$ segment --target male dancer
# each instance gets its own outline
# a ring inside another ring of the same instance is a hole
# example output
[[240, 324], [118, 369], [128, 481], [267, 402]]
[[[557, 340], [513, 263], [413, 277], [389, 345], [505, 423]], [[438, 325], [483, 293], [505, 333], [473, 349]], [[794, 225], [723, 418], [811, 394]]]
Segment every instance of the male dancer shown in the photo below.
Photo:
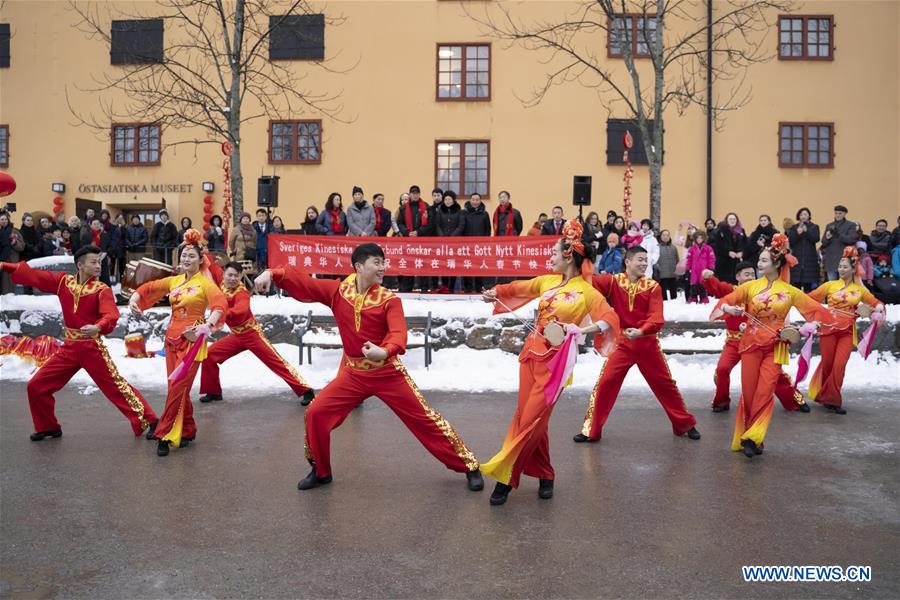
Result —
[[113, 332], [120, 315], [110, 288], [97, 279], [101, 271], [101, 251], [97, 246], [87, 245], [75, 252], [76, 275], [32, 269], [25, 263], [0, 263], [1, 270], [11, 274], [15, 283], [36, 288], [46, 293], [58, 295], [62, 310], [65, 340], [58, 351], [37, 372], [27, 384], [27, 393], [35, 431], [29, 438], [33, 441], [61, 437], [62, 429], [54, 414], [55, 399], [53, 394], [62, 389], [80, 369], [84, 369], [103, 393], [123, 414], [130, 422], [135, 436], [140, 436], [146, 429], [151, 435], [157, 424], [157, 417], [142, 395], [121, 376], [100, 336]]
[[[726, 341], [716, 368], [714, 379], [716, 390], [712, 405], [712, 412], [724, 412], [730, 410], [730, 373], [740, 361], [739, 347], [747, 317], [726, 314], [725, 320], [726, 328]], [[810, 408], [787, 374], [782, 370], [776, 384], [775, 393], [785, 410], [809, 413]], [[713, 271], [707, 269], [702, 272], [705, 288], [710, 295], [716, 298], [722, 298], [733, 291], [736, 285], [721, 281], [715, 277]], [[747, 262], [739, 262], [735, 270], [737, 285], [756, 279], [756, 271], [754, 266]]]
[[202, 362], [200, 392], [205, 395], [199, 399], [204, 402], [223, 400], [219, 374], [219, 365], [234, 356], [246, 350], [250, 351], [255, 355], [272, 371], [287, 383], [298, 397], [302, 397], [301, 404], [307, 406], [314, 397], [311, 387], [291, 364], [278, 354], [265, 335], [250, 309], [250, 291], [240, 282], [244, 270], [238, 262], [228, 262], [223, 269], [215, 262], [211, 261], [210, 271], [215, 281], [219, 283], [227, 301], [226, 323], [230, 330], [230, 334], [209, 346], [207, 358]]
[[686, 435], [694, 441], [701, 437], [695, 426], [696, 420], [687, 410], [676, 384], [671, 375], [657, 336], [664, 323], [662, 293], [658, 283], [645, 276], [648, 258], [646, 250], [639, 245], [626, 250], [624, 261], [626, 272], [615, 275], [594, 275], [593, 286], [609, 299], [620, 320], [621, 334], [616, 346], [606, 361], [591, 396], [582, 431], [574, 436], [574, 441], [579, 443], [600, 441], [602, 428], [609, 415], [628, 371], [636, 364], [671, 421], [674, 434], [678, 436]]
[[370, 396], [377, 396], [389, 406], [427, 449], [451, 470], [466, 473], [469, 490], [480, 491], [484, 485], [478, 461], [449, 423], [427, 403], [398, 357], [406, 351], [407, 328], [400, 298], [381, 286], [385, 270], [383, 249], [373, 243], [362, 243], [353, 250], [351, 262], [356, 272], [342, 281], [314, 279], [296, 268], [269, 269], [256, 278], [256, 290], [266, 293], [273, 282], [300, 302], [319, 302], [331, 308], [337, 323], [345, 352], [336, 378], [323, 389], [306, 411], [306, 456], [313, 468], [308, 476], [299, 482], [298, 489], [306, 490], [332, 482], [330, 458], [330, 436], [352, 410]]

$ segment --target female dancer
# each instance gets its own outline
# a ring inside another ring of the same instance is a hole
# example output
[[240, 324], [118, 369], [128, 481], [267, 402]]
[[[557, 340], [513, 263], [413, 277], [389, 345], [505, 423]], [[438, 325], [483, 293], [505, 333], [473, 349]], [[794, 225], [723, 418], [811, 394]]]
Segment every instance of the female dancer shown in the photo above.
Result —
[[[225, 313], [227, 305], [225, 296], [208, 274], [201, 273], [201, 267], [209, 264], [200, 247], [201, 234], [195, 230], [188, 230], [185, 234], [180, 256], [181, 274], [149, 282], [140, 286], [130, 298], [130, 309], [136, 314], [140, 314], [168, 293], [172, 314], [165, 338], [166, 368], [170, 376], [183, 363], [187, 373], [181, 377], [170, 377], [165, 407], [152, 439], [158, 439], [157, 456], [168, 456], [170, 444], [182, 447], [195, 438], [196, 430], [189, 393], [200, 364], [206, 357], [206, 339]], [[209, 317], [204, 319], [207, 308], [211, 309]]]
[[775, 387], [781, 372], [781, 366], [788, 363], [788, 343], [779, 337], [792, 306], [798, 309], [807, 321], [832, 322], [829, 313], [814, 300], [788, 283], [791, 265], [797, 261], [789, 253], [786, 236], [780, 233], [775, 235], [771, 244], [761, 252], [758, 263], [759, 279], [743, 283], [719, 301], [711, 316], [711, 320], [724, 320], [726, 313], [735, 316], [744, 315], [748, 317], [747, 325], [740, 343], [742, 392], [737, 412], [732, 447], [732, 451], [741, 451], [748, 458], [761, 453], [764, 438], [773, 412]]
[[482, 465], [482, 472], [498, 480], [489, 504], [498, 505], [505, 503], [511, 490], [518, 487], [521, 473], [539, 478], [539, 498], [550, 499], [553, 494], [554, 471], [549, 458], [548, 422], [555, 403], [546, 401], [545, 388], [552, 377], [549, 362], [559, 351], [558, 347], [549, 344], [543, 334], [547, 325], [554, 321], [565, 326], [566, 331], [582, 334], [599, 332], [594, 342], [604, 355], [613, 347], [619, 328], [618, 318], [601, 294], [591, 284], [592, 266], [591, 247], [582, 243], [582, 225], [574, 219], [563, 225], [563, 236], [551, 251], [554, 274], [499, 285], [483, 293], [484, 301], [495, 303], [494, 314], [515, 310], [539, 296], [538, 313], [534, 329], [527, 337], [520, 355], [520, 383], [517, 408], [501, 449], [488, 463]]
[[820, 331], [820, 345], [821, 361], [813, 376], [809, 386], [808, 394], [810, 398], [823, 405], [832, 412], [843, 415], [847, 412], [842, 406], [841, 390], [847, 363], [853, 347], [857, 346], [857, 307], [862, 303], [871, 306], [879, 315], [873, 317], [873, 322], [883, 318], [885, 305], [876, 299], [862, 283], [858, 252], [855, 247], [848, 246], [838, 264], [839, 279], [824, 283], [809, 293], [810, 297], [820, 302], [824, 302], [832, 314], [833, 325], [824, 326]]

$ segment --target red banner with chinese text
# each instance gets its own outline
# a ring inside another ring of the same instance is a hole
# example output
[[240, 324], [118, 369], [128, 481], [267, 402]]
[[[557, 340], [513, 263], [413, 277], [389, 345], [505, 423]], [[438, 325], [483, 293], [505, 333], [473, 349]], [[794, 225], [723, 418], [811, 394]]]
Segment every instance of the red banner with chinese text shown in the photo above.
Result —
[[553, 237], [376, 237], [310, 236], [295, 234], [269, 234], [268, 239], [268, 264], [273, 267], [286, 266], [298, 267], [311, 274], [345, 274], [353, 271], [350, 260], [353, 249], [362, 242], [375, 242], [385, 251], [387, 271], [391, 275], [405, 275], [506, 276], [525, 277], [546, 274], [552, 270], [550, 263], [551, 250], [557, 239]]

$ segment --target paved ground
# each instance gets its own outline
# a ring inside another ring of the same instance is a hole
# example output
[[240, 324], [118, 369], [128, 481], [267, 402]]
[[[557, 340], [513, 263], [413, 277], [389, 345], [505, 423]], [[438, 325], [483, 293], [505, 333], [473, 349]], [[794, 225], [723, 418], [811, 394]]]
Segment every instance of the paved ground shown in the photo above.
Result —
[[[302, 461], [302, 408], [286, 392], [197, 406], [199, 433], [197, 444], [157, 459], [152, 442], [132, 438], [126, 423], [100, 395], [62, 394], [57, 412], [66, 433], [62, 439], [33, 444], [23, 385], [0, 381], [0, 502], [0, 597], [188, 598], [287, 597], [446, 598], [475, 597], [881, 597], [900, 598], [900, 458], [900, 407], [884, 393], [850, 396], [846, 418], [815, 409], [808, 415], [776, 411], [763, 458], [750, 461], [727, 450], [734, 414], [712, 415], [703, 396], [690, 396], [704, 438], [697, 443], [672, 436], [664, 415], [653, 400], [634, 393], [624, 396], [614, 411], [601, 444], [572, 444], [585, 402], [583, 395], [566, 395], [551, 421], [552, 456], [557, 470], [557, 495], [550, 502], [537, 499], [535, 481], [527, 480], [504, 507], [489, 507], [490, 481], [484, 493], [467, 492], [464, 479], [433, 461], [384, 406], [374, 399], [352, 414], [333, 439], [335, 478], [333, 485], [301, 494], [295, 485], [308, 469]], [[512, 395], [427, 394], [483, 459], [497, 451], [512, 411]], [[872, 566], [872, 583], [743, 584], [739, 567], [746, 564]], [[160, 393], [148, 395], [155, 408], [162, 409]]]

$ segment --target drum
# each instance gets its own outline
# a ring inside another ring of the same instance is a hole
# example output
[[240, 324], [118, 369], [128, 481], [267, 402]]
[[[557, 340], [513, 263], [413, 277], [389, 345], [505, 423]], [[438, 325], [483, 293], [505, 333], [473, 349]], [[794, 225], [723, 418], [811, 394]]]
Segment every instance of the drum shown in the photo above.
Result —
[[558, 321], [550, 321], [544, 328], [542, 334], [549, 344], [554, 347], [559, 346], [563, 343], [566, 337], [565, 328]]
[[870, 317], [874, 310], [870, 305], [866, 304], [860, 303], [857, 307], [856, 311], [860, 318], [866, 318]]
[[796, 327], [789, 325], [787, 325], [780, 329], [779, 334], [780, 339], [786, 341], [791, 344], [798, 343], [801, 339], [801, 335], [800, 330]]
[[126, 266], [125, 272], [122, 282], [122, 295], [128, 295], [142, 284], [174, 275], [175, 271], [170, 265], [144, 257], [138, 261], [130, 261]]
[[127, 336], [124, 338], [126, 349], [127, 357], [134, 358], [144, 358], [151, 357], [155, 354], [146, 352], [145, 337], [139, 333], [135, 333]]

